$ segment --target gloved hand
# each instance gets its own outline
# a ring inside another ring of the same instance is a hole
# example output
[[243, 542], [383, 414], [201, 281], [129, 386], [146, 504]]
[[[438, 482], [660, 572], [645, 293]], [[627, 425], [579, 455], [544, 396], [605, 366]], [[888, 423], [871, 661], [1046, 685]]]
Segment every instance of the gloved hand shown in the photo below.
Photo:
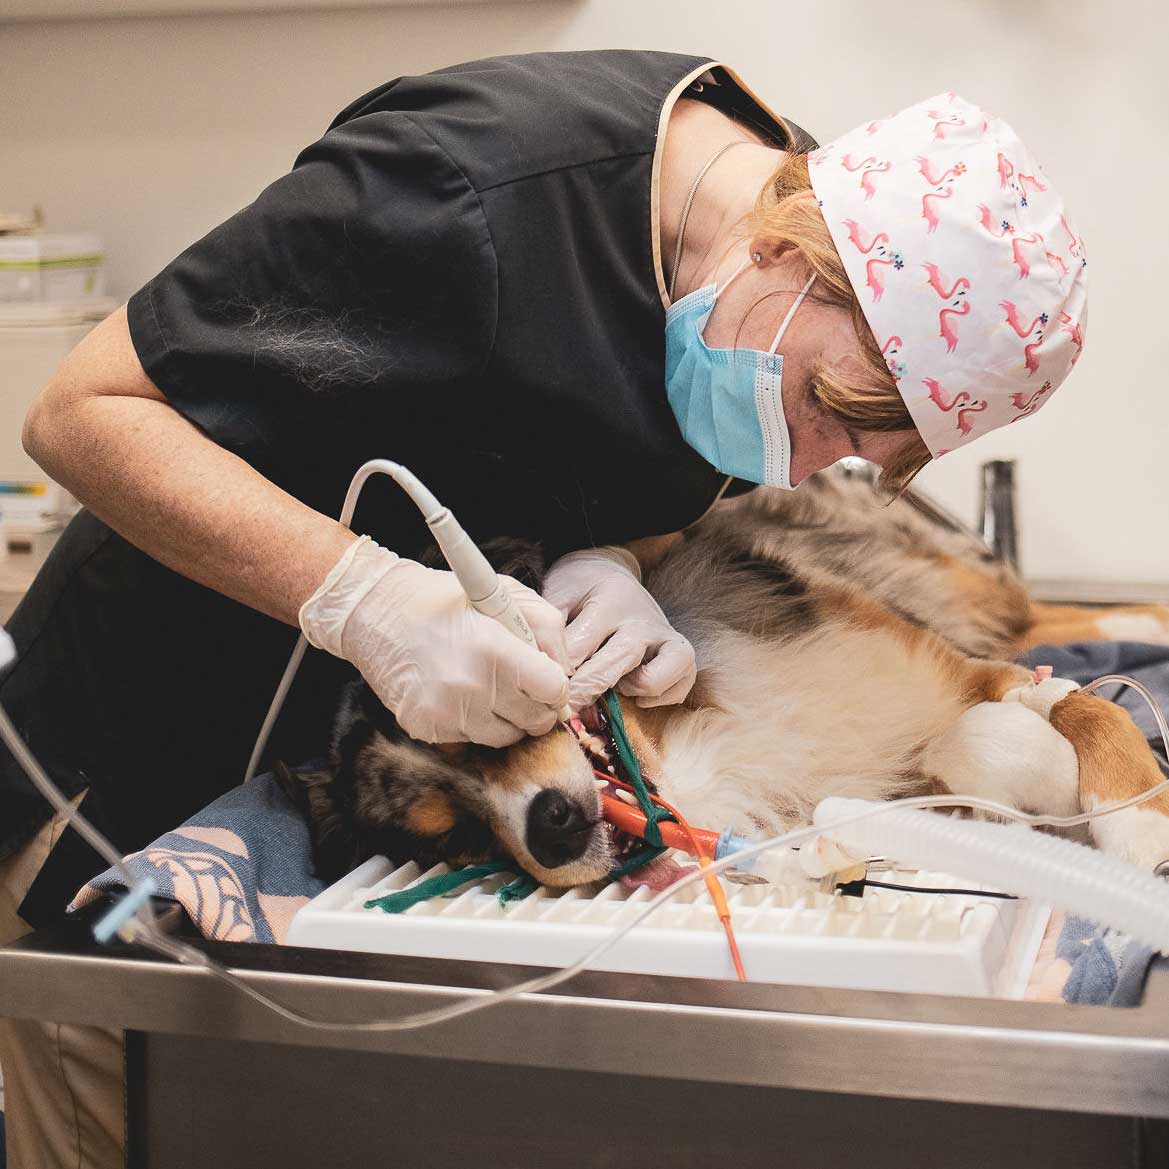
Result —
[[409, 736], [427, 742], [471, 741], [501, 748], [528, 734], [539, 735], [552, 729], [566, 700], [568, 682], [563, 620], [557, 610], [529, 589], [509, 577], [502, 577], [535, 635], [540, 649], [530, 647], [494, 620], [475, 611], [452, 572], [435, 570], [402, 558], [364, 537], [353, 542], [299, 612], [299, 624], [309, 642], [353, 663]]
[[606, 547], [571, 553], [555, 562], [545, 579], [543, 597], [558, 608], [568, 622], [566, 637], [570, 672], [569, 706], [578, 711], [615, 684], [621, 694], [635, 697], [642, 707], [680, 703], [692, 689], [696, 675], [695, 652], [686, 638], [674, 630], [652, 596], [642, 587], [637, 559], [624, 549]]

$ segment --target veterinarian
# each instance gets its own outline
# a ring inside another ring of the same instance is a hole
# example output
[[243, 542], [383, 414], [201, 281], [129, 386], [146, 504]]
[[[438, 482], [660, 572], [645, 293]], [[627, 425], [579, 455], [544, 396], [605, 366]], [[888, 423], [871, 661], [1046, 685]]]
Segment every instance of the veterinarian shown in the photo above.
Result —
[[[357, 100], [254, 202], [187, 250], [80, 344], [45, 388], [25, 424], [26, 449], [84, 504], [10, 624], [21, 658], [3, 686], [3, 703], [56, 780], [117, 843], [136, 849], [236, 783], [299, 624], [315, 647], [272, 741], [273, 756], [298, 761], [324, 752], [335, 688], [355, 666], [414, 737], [500, 745], [551, 729], [566, 695], [579, 705], [614, 684], [644, 704], [681, 702], [695, 679], [694, 653], [641, 586], [638, 567], [724, 495], [762, 482], [786, 488], [851, 453], [876, 461], [896, 488], [934, 456], [1043, 405], [1079, 351], [1084, 299], [1083, 252], [1057, 197], [1009, 128], [952, 94], [859, 129], [821, 151], [798, 126], [771, 112], [730, 69], [698, 57], [618, 51], [508, 57], [396, 80]], [[119, 1036], [10, 1021], [0, 1026], [13, 1165], [113, 1165], [120, 1159]], [[472, 611], [451, 574], [422, 564], [427, 532], [410, 502], [388, 481], [370, 484], [350, 531], [334, 521], [354, 468], [376, 455], [403, 461], [449, 504], [475, 538], [525, 537], [555, 560], [541, 596], [513, 585], [541, 648], [535, 651]], [[48, 919], [102, 863], [57, 822], [7, 759], [0, 771], [0, 942]]]

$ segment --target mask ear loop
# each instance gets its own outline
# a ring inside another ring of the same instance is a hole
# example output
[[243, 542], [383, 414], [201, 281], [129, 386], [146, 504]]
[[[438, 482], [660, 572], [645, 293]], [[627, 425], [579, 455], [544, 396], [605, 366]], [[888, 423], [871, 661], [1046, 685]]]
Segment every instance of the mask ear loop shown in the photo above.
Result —
[[752, 260], [749, 256], [727, 279], [721, 286], [716, 287], [714, 298], [717, 299], [731, 284], [742, 272], [752, 265]]
[[781, 323], [767, 354], [774, 356], [782, 338], [792, 319], [811, 288], [816, 278], [814, 273], [806, 283]]

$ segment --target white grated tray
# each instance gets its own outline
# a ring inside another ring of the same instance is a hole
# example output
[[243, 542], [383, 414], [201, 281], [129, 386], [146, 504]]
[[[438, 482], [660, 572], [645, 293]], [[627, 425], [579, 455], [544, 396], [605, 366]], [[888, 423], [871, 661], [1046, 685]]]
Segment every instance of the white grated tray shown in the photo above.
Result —
[[[880, 990], [1021, 998], [1049, 917], [1048, 908], [1025, 901], [867, 889], [862, 898], [820, 893], [812, 886], [724, 883], [744, 964], [751, 981]], [[362, 903], [449, 870], [444, 864], [423, 872], [413, 863], [395, 869], [385, 857], [374, 857], [301, 908], [291, 923], [287, 943], [299, 946], [550, 967], [564, 966], [578, 959], [654, 896], [646, 887], [630, 892], [618, 884], [559, 890], [540, 888], [526, 899], [502, 908], [494, 893], [514, 875], [498, 874], [394, 916]], [[594, 962], [596, 969], [695, 977], [734, 978], [725, 935], [702, 883], [683, 891]], [[872, 874], [874, 878], [907, 885], [971, 888], [971, 883], [940, 874], [896, 870]]]

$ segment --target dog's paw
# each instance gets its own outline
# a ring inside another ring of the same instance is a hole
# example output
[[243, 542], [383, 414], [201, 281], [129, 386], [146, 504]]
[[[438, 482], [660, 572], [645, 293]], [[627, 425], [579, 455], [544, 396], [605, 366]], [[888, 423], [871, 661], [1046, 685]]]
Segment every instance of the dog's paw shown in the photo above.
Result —
[[[1095, 819], [1090, 822], [1091, 835], [1098, 848], [1149, 871], [1157, 870], [1161, 865], [1169, 865], [1169, 816], [1150, 807], [1134, 806]], [[1089, 809], [1100, 804], [1099, 800], [1089, 800]]]

